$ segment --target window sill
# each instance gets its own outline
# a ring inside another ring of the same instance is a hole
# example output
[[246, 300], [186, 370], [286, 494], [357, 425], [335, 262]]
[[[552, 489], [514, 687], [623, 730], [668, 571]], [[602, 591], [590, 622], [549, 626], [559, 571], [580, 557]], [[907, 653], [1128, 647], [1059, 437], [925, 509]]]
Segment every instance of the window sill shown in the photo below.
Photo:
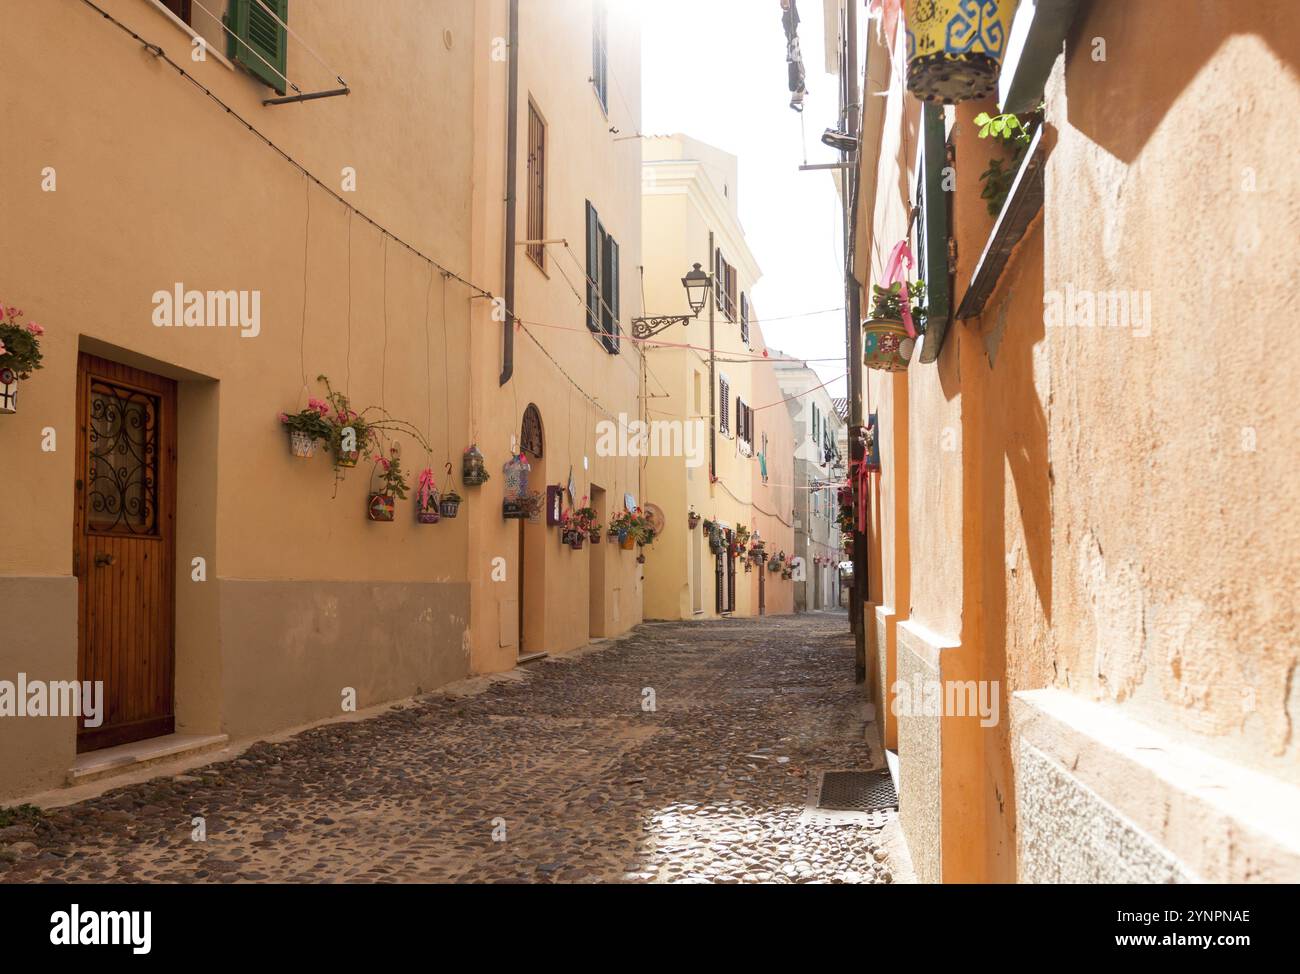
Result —
[[234, 64], [216, 49], [209, 40], [201, 35], [178, 17], [158, 0], [145, 0], [145, 2], [163, 16], [176, 27], [190, 37], [191, 48], [194, 40], [201, 40], [205, 46], [206, 56], [212, 58], [232, 71], [236, 70]]
[[1046, 151], [1043, 145], [1044, 123], [1038, 127], [983, 250], [956, 314], [957, 319], [969, 319], [981, 314], [1015, 248], [1036, 214], [1041, 210], [1044, 199], [1044, 171]]

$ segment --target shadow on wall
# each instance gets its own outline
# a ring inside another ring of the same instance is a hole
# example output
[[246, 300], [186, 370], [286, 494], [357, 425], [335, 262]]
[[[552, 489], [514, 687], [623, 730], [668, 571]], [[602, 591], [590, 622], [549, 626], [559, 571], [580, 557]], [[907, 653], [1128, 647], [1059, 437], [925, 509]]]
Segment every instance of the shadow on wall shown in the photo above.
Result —
[[[1217, 0], [1145, 0], [1141, 3], [1098, 3], [1077, 20], [1067, 47], [1067, 91], [1087, 93], [1087, 97], [1070, 99], [1067, 108], [1069, 123], [1126, 164], [1138, 156], [1173, 104], [1218, 48], [1235, 35], [1255, 35], [1294, 70], [1300, 65], [1300, 32], [1296, 26], [1295, 0], [1256, 0], [1228, 3]], [[1175, 32], [1178, 40], [1157, 53], [1158, 31], [1167, 37]], [[1116, 106], [1141, 104], [1142, 111], [1119, 111]]]

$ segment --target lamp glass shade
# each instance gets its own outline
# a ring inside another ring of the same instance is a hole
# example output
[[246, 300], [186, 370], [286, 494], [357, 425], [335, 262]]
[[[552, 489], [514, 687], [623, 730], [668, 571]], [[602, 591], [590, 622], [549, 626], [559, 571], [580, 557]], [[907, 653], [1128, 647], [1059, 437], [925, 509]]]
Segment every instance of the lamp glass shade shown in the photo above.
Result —
[[692, 270], [682, 279], [682, 283], [687, 292], [689, 305], [693, 313], [698, 315], [705, 305], [711, 284], [710, 275], [702, 270], [700, 263], [695, 263]]

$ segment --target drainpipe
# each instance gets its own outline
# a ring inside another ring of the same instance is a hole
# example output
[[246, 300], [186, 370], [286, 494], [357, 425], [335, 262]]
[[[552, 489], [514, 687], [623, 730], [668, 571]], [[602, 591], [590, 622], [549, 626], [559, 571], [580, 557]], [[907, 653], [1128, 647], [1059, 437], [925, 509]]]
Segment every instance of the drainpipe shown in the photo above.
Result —
[[[857, 3], [850, 0], [846, 12], [844, 61], [846, 80], [843, 92], [847, 134], [858, 140], [858, 150], [845, 149], [842, 159], [846, 162], [845, 201], [845, 254], [846, 322], [848, 346], [850, 457], [860, 463], [865, 461], [865, 441], [862, 434], [865, 423], [863, 407], [862, 338], [860, 328], [860, 288], [854, 275], [856, 227], [859, 216], [857, 202], [861, 137], [857, 34]], [[863, 617], [864, 607], [869, 599], [868, 558], [868, 543], [866, 534], [858, 529], [856, 517], [853, 532], [853, 587], [850, 599], [851, 619], [855, 645], [855, 680], [860, 683], [866, 682], [866, 621]]]
[[516, 248], [518, 95], [519, 73], [518, 40], [519, 0], [509, 0], [508, 29], [509, 63], [508, 68], [506, 164], [505, 182], [504, 295], [506, 319], [503, 325], [503, 363], [499, 384], [504, 385], [512, 378], [514, 367], [514, 336]]

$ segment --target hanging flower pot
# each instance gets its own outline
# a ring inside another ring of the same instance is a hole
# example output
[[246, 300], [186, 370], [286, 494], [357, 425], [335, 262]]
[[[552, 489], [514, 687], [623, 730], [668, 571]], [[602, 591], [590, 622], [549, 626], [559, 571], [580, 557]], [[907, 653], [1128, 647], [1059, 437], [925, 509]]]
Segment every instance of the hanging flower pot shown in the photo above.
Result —
[[389, 494], [373, 491], [369, 493], [368, 506], [368, 519], [377, 522], [392, 522], [395, 518], [395, 498]]
[[[395, 515], [395, 504], [397, 499], [406, 499], [408, 486], [401, 468], [398, 448], [395, 444], [391, 449], [389, 457], [373, 456], [375, 466], [371, 476], [371, 487], [368, 503], [368, 519], [378, 522], [393, 522]], [[375, 486], [377, 479], [380, 486]]]
[[644, 565], [646, 562], [646, 557], [644, 553], [639, 553], [636, 560], [638, 564]]
[[289, 433], [291, 454], [295, 457], [304, 459], [313, 457], [316, 445], [315, 438], [304, 432], [291, 430]]
[[917, 97], [925, 101], [937, 100], [947, 104], [984, 97], [995, 91], [1017, 0], [908, 0], [906, 14], [907, 88]]
[[584, 546], [586, 537], [581, 531], [573, 531], [569, 543], [572, 550], [581, 550]]
[[775, 573], [781, 570], [781, 563], [774, 557], [768, 562], [767, 566], [770, 573]]
[[472, 444], [464, 453], [462, 465], [462, 483], [467, 486], [479, 486], [486, 482], [490, 479], [485, 464], [483, 455], [476, 444]]
[[591, 530], [588, 536], [590, 541], [594, 545], [600, 543], [602, 532], [598, 526]]
[[2, 368], [0, 372], [0, 414], [16, 414], [17, 408], [18, 379], [14, 371], [8, 368]]
[[692, 510], [688, 514], [688, 528], [693, 531], [699, 524], [702, 517]]
[[360, 450], [353, 450], [349, 452], [342, 452], [336, 455], [336, 465], [342, 468], [353, 468], [357, 466], [360, 454]]
[[625, 550], [634, 550], [636, 542], [631, 532], [623, 532], [619, 534], [620, 549]]
[[42, 368], [43, 355], [40, 346], [40, 339], [45, 329], [34, 321], [23, 324], [18, 321], [24, 314], [20, 309], [0, 303], [0, 414], [13, 414], [17, 412], [18, 383], [30, 377], [31, 373]]
[[281, 412], [278, 417], [282, 425], [289, 432], [291, 455], [300, 458], [309, 458], [314, 455], [317, 439], [328, 440], [332, 432], [331, 427], [324, 417], [330, 408], [327, 402], [314, 398], [310, 398], [308, 407], [292, 415]]
[[433, 473], [430, 468], [426, 468], [420, 473], [417, 485], [416, 508], [417, 522], [423, 524], [437, 524], [440, 520], [440, 495], [436, 487]]
[[454, 489], [450, 489], [442, 494], [439, 503], [439, 511], [442, 518], [453, 519], [457, 517], [462, 499]]

